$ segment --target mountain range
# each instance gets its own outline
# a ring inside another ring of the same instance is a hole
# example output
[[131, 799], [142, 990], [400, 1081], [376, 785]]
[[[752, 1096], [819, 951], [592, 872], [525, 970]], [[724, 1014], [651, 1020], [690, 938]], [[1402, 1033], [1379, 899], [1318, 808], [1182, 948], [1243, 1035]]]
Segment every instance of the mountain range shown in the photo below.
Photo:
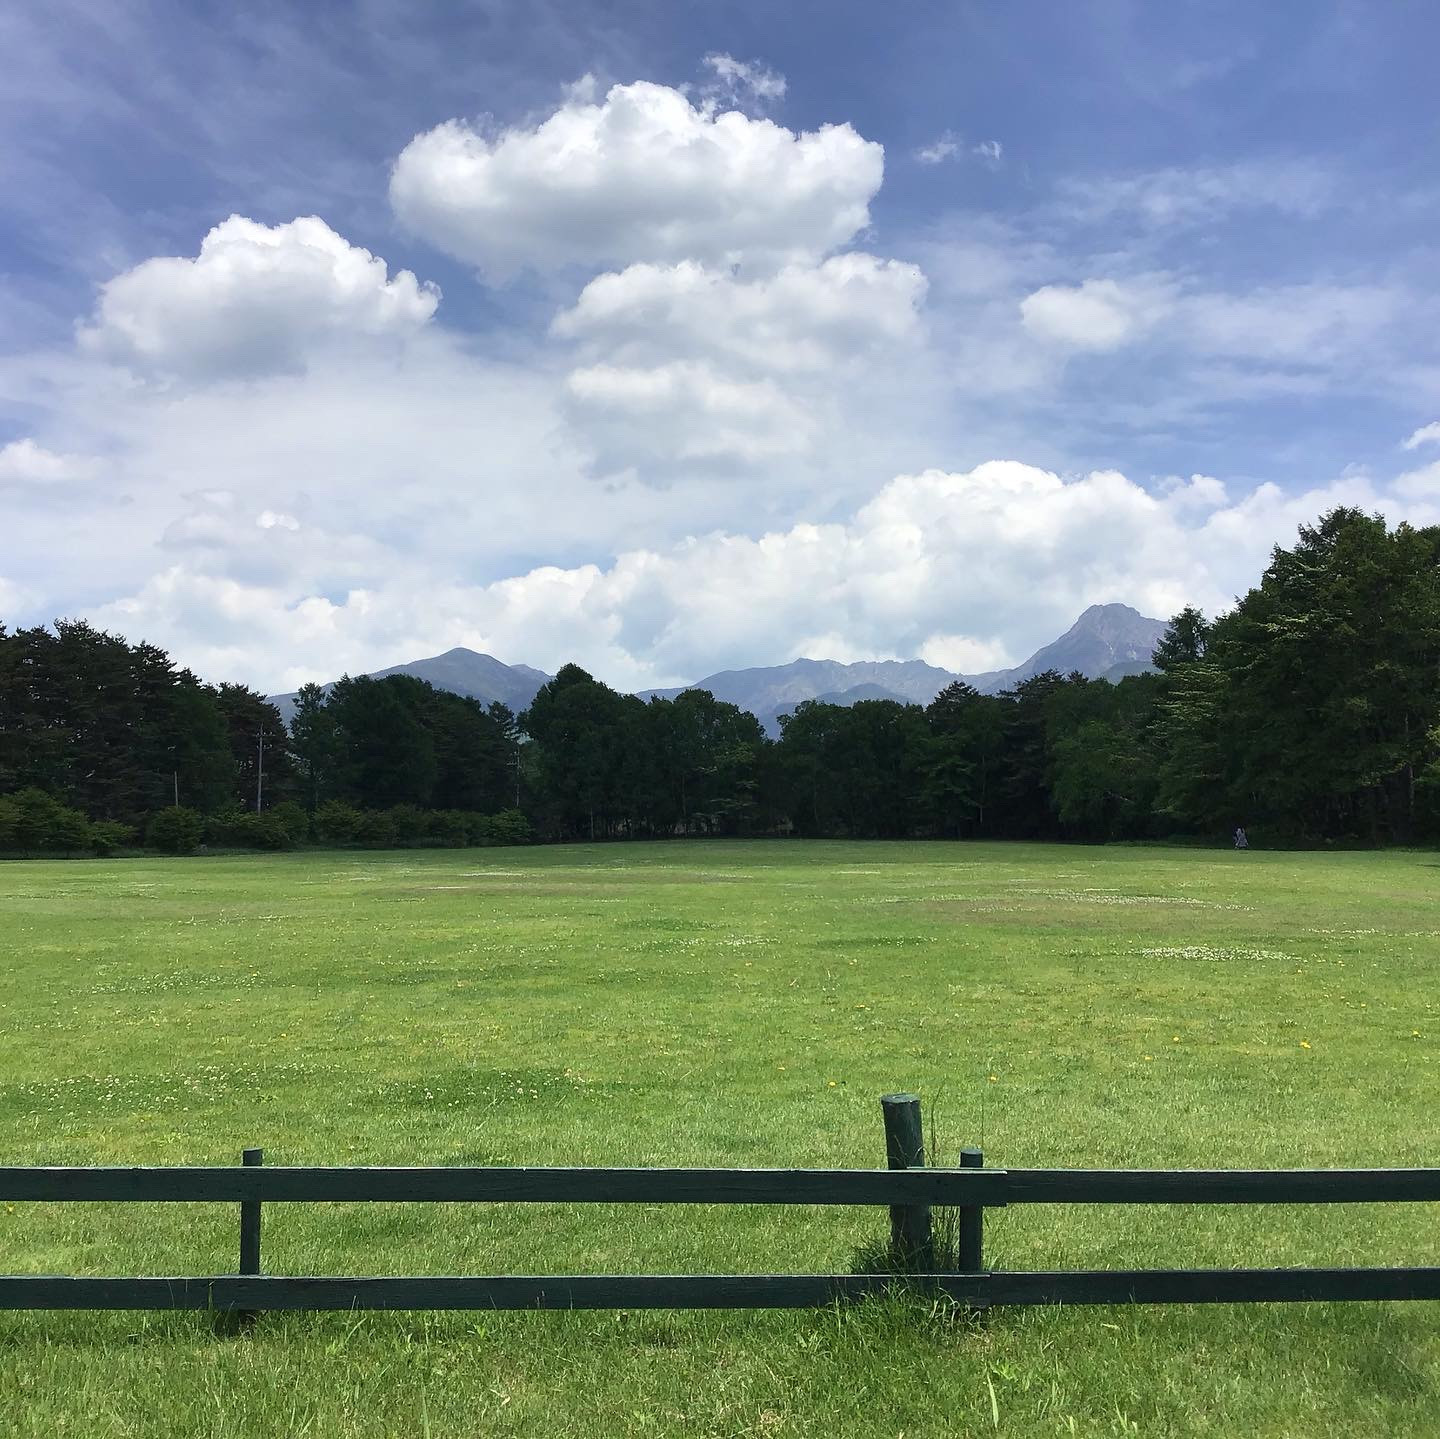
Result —
[[[640, 698], [671, 697], [697, 687], [756, 715], [771, 735], [779, 732], [779, 719], [807, 699], [846, 705], [869, 699], [889, 699], [926, 705], [947, 685], [961, 679], [984, 693], [997, 693], [1046, 669], [1114, 680], [1150, 669], [1152, 652], [1167, 628], [1165, 622], [1149, 618], [1123, 603], [1090, 606], [1067, 632], [1016, 667], [966, 676], [916, 660], [842, 662], [802, 658], [785, 665], [721, 671], [687, 686], [641, 691]], [[374, 678], [407, 673], [443, 689], [488, 703], [499, 700], [518, 713], [528, 707], [538, 689], [553, 676], [525, 665], [507, 665], [492, 656], [457, 647], [442, 654], [375, 672]], [[270, 696], [288, 724], [294, 712], [295, 694]]]
[[[489, 655], [458, 646], [440, 655], [394, 666], [372, 673], [371, 678], [383, 678], [397, 674], [405, 674], [428, 682], [437, 688], [475, 699], [486, 705], [499, 700], [518, 714], [529, 706], [539, 688], [554, 676], [525, 665], [508, 665]], [[292, 692], [268, 697], [280, 712], [287, 727], [293, 717], [297, 695]], [[327, 694], [333, 686], [333, 681], [322, 686]]]

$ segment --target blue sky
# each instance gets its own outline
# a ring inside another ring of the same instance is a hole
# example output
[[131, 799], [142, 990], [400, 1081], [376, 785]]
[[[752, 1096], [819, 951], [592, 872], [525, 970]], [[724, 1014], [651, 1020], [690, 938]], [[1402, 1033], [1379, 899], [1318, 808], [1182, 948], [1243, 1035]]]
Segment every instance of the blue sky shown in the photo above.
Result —
[[973, 671], [1021, 658], [1094, 601], [1120, 599], [1157, 614], [1193, 601], [1215, 611], [1255, 578], [1270, 546], [1337, 502], [1429, 524], [1440, 514], [1440, 347], [1436, 271], [1439, 11], [1427, 4], [912, 3], [903, 7], [619, 4], [58, 4], [0, 15], [0, 46], [14, 62], [0, 104], [0, 506], [0, 615], [16, 624], [76, 613], [163, 644], [202, 673], [277, 689], [463, 644], [550, 669], [573, 657], [621, 686], [688, 680], [725, 665], [911, 655]]

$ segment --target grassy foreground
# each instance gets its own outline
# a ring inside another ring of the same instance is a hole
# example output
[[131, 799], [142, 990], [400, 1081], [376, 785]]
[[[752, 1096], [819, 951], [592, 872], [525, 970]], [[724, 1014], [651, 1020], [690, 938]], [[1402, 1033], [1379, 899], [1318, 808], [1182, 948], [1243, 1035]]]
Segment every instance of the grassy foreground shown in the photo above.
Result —
[[[231, 1163], [252, 1144], [277, 1163], [883, 1164], [878, 1095], [902, 1087], [924, 1095], [946, 1159], [978, 1142], [992, 1165], [1256, 1166], [1440, 1164], [1440, 865], [1432, 854], [1305, 855], [992, 845], [761, 842], [0, 865], [0, 1163]], [[1426, 1304], [997, 1311], [975, 1326], [896, 1302], [811, 1313], [268, 1316], [248, 1336], [217, 1338], [203, 1315], [0, 1314], [0, 1432], [7, 1436], [783, 1435], [1440, 1435], [1440, 1312]], [[266, 1269], [291, 1273], [684, 1272], [840, 1269], [885, 1227], [881, 1211], [364, 1205], [267, 1207]], [[998, 1267], [1440, 1262], [1433, 1206], [1035, 1209], [990, 1213], [987, 1258]], [[0, 1271], [204, 1274], [235, 1266], [234, 1206], [0, 1206]]]

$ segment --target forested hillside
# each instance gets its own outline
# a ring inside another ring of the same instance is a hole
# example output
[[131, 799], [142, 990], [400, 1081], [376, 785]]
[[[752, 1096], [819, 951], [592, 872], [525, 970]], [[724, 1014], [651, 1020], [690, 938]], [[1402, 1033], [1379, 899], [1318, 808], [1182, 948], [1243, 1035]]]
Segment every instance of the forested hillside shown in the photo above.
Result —
[[753, 715], [700, 689], [647, 700], [618, 693], [572, 664], [546, 682], [520, 716], [400, 674], [301, 689], [288, 733], [275, 707], [242, 685], [207, 686], [151, 645], [129, 643], [74, 620], [0, 635], [0, 850], [77, 852], [140, 840], [179, 850], [202, 844], [462, 843], [725, 834], [1111, 839], [1223, 834], [1243, 824], [1258, 842], [1435, 840], [1440, 828], [1440, 530], [1397, 526], [1352, 510], [1336, 510], [1275, 555], [1258, 585], [1213, 623], [1192, 609], [1174, 617], [1154, 658], [1158, 671], [1112, 682], [1046, 670], [992, 696], [955, 682], [924, 706], [886, 699], [799, 704], [771, 741]]

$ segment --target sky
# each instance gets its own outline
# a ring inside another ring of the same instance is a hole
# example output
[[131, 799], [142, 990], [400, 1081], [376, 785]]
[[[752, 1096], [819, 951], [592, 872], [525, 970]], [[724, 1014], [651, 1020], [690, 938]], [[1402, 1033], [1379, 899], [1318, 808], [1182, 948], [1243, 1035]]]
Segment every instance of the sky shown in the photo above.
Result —
[[1175, 0], [910, 0], [905, 4], [500, 0], [254, 0], [50, 0], [0, 11], [0, 472], [0, 619], [13, 627], [73, 616], [163, 647], [201, 676], [275, 692], [465, 646], [551, 671], [572, 660], [621, 689], [688, 682], [720, 669], [814, 659], [916, 658], [966, 673], [1017, 663], [1094, 603], [1121, 601], [1163, 619], [1188, 603], [1218, 614], [1258, 579], [1272, 547], [1340, 503], [1418, 524], [1440, 522], [1440, 11], [1428, 0]]

